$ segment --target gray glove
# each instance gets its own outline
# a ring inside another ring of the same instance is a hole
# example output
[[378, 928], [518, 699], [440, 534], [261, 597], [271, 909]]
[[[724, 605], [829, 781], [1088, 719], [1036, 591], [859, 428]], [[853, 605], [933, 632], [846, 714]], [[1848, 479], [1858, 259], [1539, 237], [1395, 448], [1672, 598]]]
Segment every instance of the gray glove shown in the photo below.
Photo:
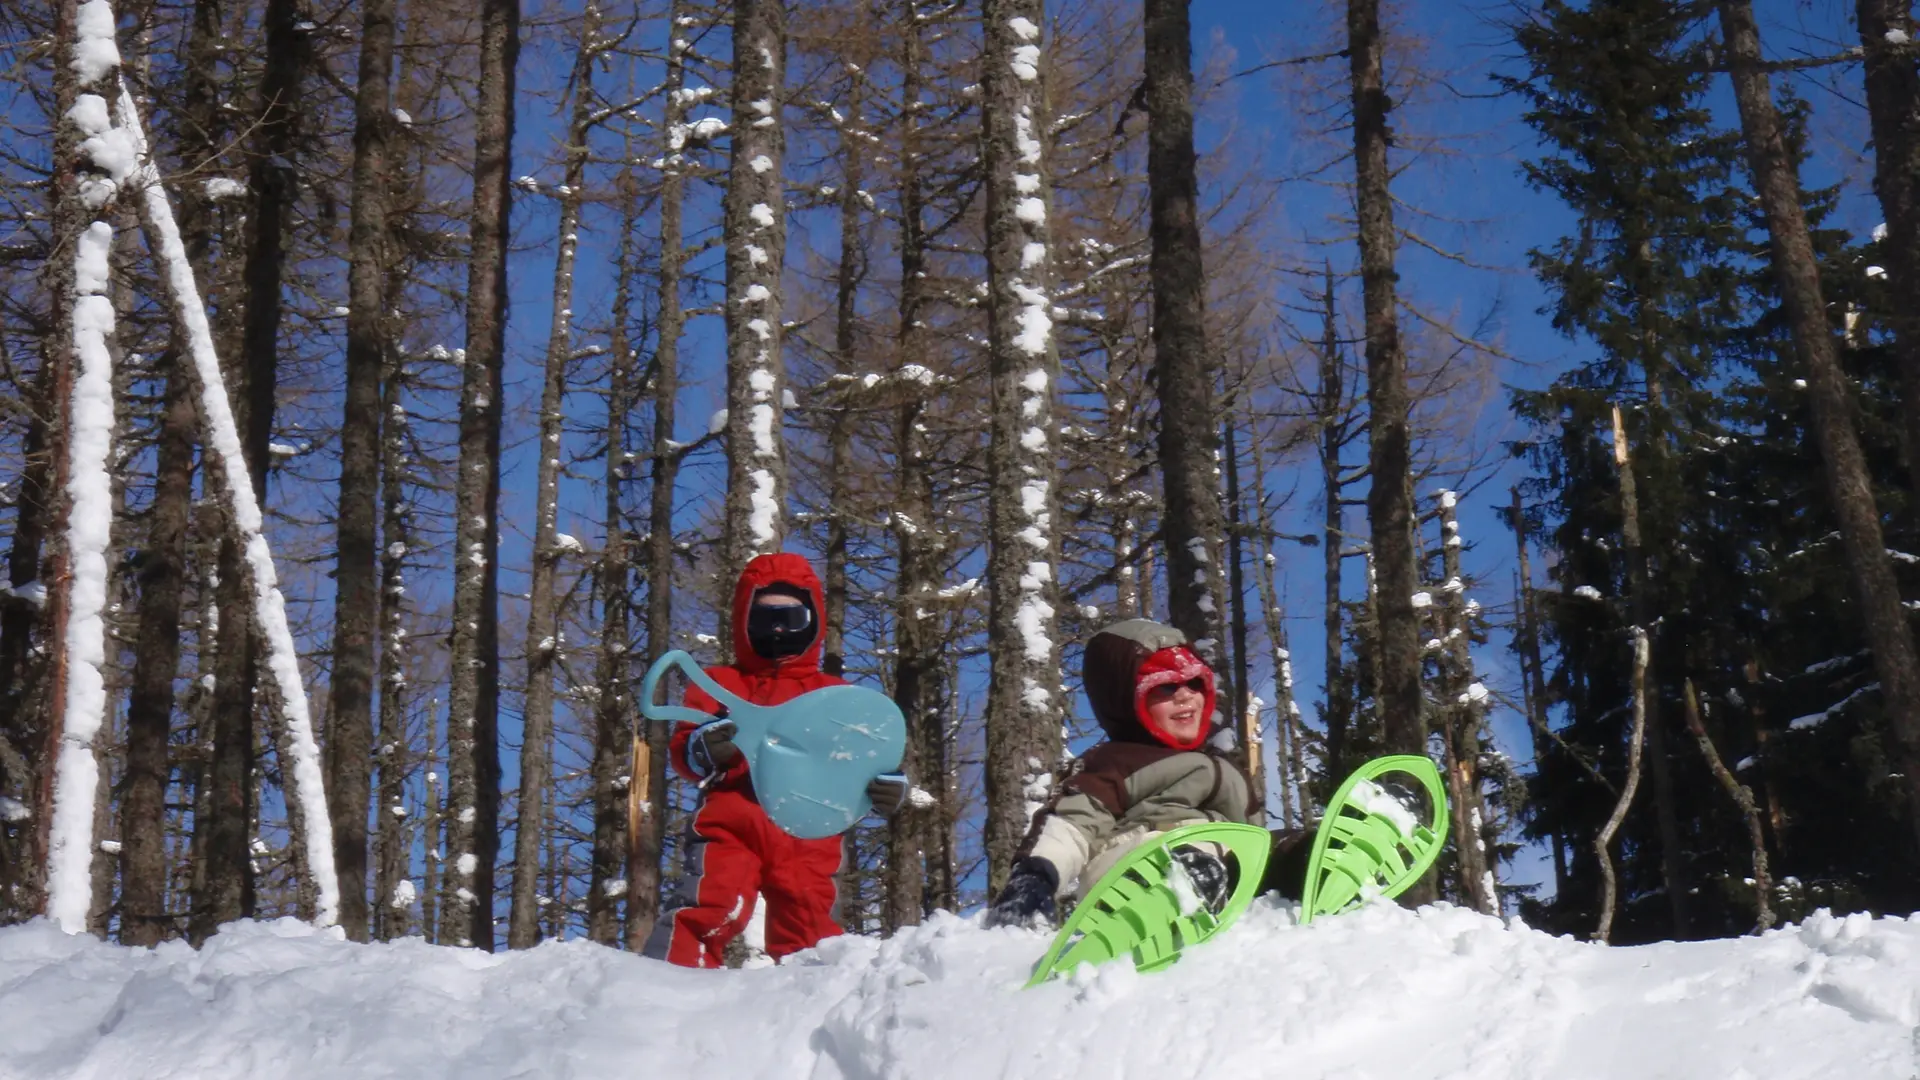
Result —
[[732, 721], [722, 718], [699, 726], [689, 736], [686, 746], [687, 762], [704, 778], [722, 773], [739, 758], [741, 753], [732, 739], [738, 728]]
[[892, 818], [905, 802], [910, 790], [908, 778], [902, 773], [888, 773], [874, 778], [867, 787], [865, 792], [872, 804], [872, 812], [883, 819]]

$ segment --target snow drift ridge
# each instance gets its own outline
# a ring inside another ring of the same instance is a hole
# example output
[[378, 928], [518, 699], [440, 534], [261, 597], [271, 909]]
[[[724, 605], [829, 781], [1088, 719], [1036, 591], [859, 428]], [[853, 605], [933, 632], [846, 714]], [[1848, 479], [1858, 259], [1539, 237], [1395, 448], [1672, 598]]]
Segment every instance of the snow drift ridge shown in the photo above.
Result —
[[1233, 931], [1197, 948], [1170, 971], [1143, 976], [1118, 963], [1028, 992], [1018, 989], [1047, 940], [1033, 931], [980, 929], [974, 920], [945, 915], [889, 939], [837, 938], [776, 968], [727, 972], [683, 970], [575, 940], [497, 956], [423, 944], [354, 945], [291, 920], [233, 925], [198, 953], [179, 943], [136, 950], [63, 934], [44, 921], [0, 932], [0, 1078], [613, 1077], [834, 1080], [1251, 1077], [1358, 1080], [1681, 1078], [1912, 1080], [1920, 1075], [1920, 920], [1819, 916], [1759, 938], [1617, 948], [1587, 945], [1441, 904], [1412, 913], [1384, 903], [1301, 928], [1292, 909], [1262, 900]]

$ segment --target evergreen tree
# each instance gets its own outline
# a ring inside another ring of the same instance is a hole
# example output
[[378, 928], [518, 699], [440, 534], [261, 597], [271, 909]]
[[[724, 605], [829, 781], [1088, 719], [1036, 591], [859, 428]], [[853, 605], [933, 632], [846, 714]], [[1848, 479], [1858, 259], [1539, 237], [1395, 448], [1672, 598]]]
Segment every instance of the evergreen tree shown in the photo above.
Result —
[[[1612, 808], [1614, 793], [1587, 781], [1590, 768], [1615, 778], [1624, 766], [1630, 655], [1626, 626], [1640, 623], [1657, 636], [1649, 704], [1650, 792], [1626, 824], [1621, 939], [1686, 933], [1687, 845], [1669, 754], [1681, 742], [1665, 737], [1690, 651], [1665, 614], [1685, 609], [1700, 563], [1687, 555], [1688, 533], [1697, 527], [1685, 478], [1692, 449], [1718, 432], [1714, 390], [1724, 345], [1743, 320], [1738, 259], [1744, 243], [1733, 176], [1738, 149], [1733, 136], [1715, 127], [1704, 103], [1708, 77], [1695, 17], [1656, 0], [1604, 0], [1579, 8], [1551, 1], [1514, 35], [1527, 61], [1527, 73], [1506, 83], [1530, 105], [1525, 118], [1552, 151], [1525, 168], [1530, 183], [1561, 198], [1580, 217], [1576, 232], [1530, 254], [1533, 267], [1554, 298], [1549, 310], [1556, 329], [1598, 345], [1598, 355], [1541, 392], [1516, 394], [1515, 406], [1543, 436], [1528, 447], [1543, 476], [1564, 593], [1547, 626], [1559, 656], [1558, 686], [1567, 708], [1566, 740], [1573, 750], [1538, 763], [1534, 834], [1572, 839], [1570, 894], [1554, 898], [1554, 915], [1586, 928], [1598, 868], [1588, 842]], [[1632, 566], [1621, 539], [1620, 484], [1611, 452], [1610, 415], [1617, 404], [1628, 419], [1644, 563]], [[1664, 914], [1632, 903], [1664, 888]]]

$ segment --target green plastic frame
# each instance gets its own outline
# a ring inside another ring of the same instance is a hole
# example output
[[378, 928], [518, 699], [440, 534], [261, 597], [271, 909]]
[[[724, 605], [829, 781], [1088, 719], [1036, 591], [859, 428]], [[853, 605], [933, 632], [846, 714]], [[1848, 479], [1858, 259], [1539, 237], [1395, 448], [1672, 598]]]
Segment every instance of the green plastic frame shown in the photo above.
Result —
[[[1361, 903], [1377, 886], [1379, 895], [1390, 899], [1405, 891], [1429, 869], [1444, 846], [1449, 818], [1444, 784], [1431, 759], [1421, 755], [1399, 755], [1373, 759], [1354, 772], [1336, 792], [1317, 831], [1308, 866], [1300, 917], [1301, 924], [1310, 923], [1316, 916], [1336, 914]], [[1367, 812], [1351, 803], [1351, 794], [1358, 785], [1393, 772], [1414, 777], [1426, 790], [1435, 809], [1434, 821], [1416, 826], [1411, 836], [1404, 835], [1388, 817]]]
[[[1083, 964], [1099, 964], [1130, 952], [1139, 971], [1154, 971], [1176, 962], [1183, 948], [1198, 943], [1228, 927], [1245, 911], [1258, 891], [1271, 849], [1271, 834], [1257, 826], [1233, 823], [1203, 823], [1174, 829], [1134, 849], [1112, 867], [1076, 907], [1025, 985], [1028, 989]], [[1239, 882], [1218, 916], [1203, 909], [1181, 915], [1179, 898], [1167, 881], [1173, 848], [1196, 843], [1218, 843], [1236, 857]]]

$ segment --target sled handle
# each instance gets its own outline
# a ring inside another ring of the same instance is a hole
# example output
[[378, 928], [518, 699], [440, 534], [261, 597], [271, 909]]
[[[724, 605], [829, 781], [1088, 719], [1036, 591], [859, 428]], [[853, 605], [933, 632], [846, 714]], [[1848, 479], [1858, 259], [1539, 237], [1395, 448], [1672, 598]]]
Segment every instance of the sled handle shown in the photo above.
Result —
[[705, 673], [691, 655], [682, 650], [672, 650], [659, 657], [649, 668], [642, 682], [640, 704], [643, 715], [653, 721], [704, 724], [714, 720], [715, 716], [703, 711], [680, 705], [655, 704], [655, 692], [658, 684], [669, 670], [677, 666], [691, 683], [706, 693], [729, 712], [729, 717], [738, 724], [745, 702], [731, 694]]

